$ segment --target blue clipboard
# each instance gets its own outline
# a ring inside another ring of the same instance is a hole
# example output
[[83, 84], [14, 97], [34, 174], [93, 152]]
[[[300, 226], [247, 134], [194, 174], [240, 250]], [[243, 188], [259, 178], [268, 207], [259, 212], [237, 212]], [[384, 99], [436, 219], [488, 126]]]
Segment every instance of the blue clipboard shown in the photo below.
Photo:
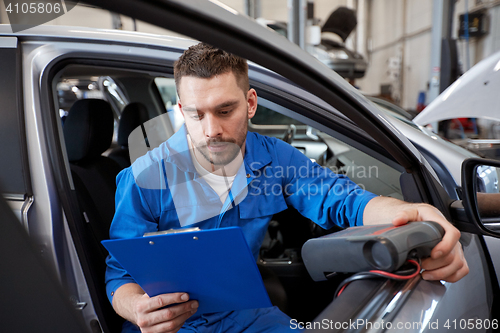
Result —
[[153, 236], [101, 241], [105, 247], [150, 297], [165, 293], [180, 292], [187, 292], [191, 298], [199, 301], [198, 314], [256, 308], [268, 307], [272, 306], [254, 258], [244, 237], [241, 228], [237, 227], [215, 229], [165, 234]]

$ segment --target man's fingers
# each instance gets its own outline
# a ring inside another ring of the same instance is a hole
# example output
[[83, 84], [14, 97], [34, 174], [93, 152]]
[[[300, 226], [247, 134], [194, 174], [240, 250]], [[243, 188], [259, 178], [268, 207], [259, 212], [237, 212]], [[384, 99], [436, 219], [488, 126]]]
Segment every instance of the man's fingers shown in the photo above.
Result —
[[171, 294], [164, 294], [160, 295], [150, 298], [145, 295], [144, 299], [138, 305], [138, 312], [146, 313], [151, 312], [166, 306], [177, 303], [181, 303], [185, 302], [189, 300], [189, 295], [185, 293], [173, 293]]
[[194, 314], [195, 313], [190, 311], [181, 315], [173, 320], [156, 325], [151, 331], [147, 331], [152, 333], [159, 332], [176, 332], [182, 327], [186, 320]]
[[449, 254], [438, 259], [427, 258], [422, 263], [422, 267], [426, 270], [422, 273], [422, 277], [427, 280], [444, 280], [449, 282], [453, 282], [457, 281], [469, 273], [469, 269], [467, 263], [464, 259], [463, 252], [460, 244], [457, 244], [454, 250]]
[[428, 221], [438, 222], [444, 228], [444, 234], [442, 240], [432, 249], [430, 258], [425, 259], [422, 263], [422, 267], [426, 270], [422, 275], [424, 279], [431, 280], [443, 280], [451, 282], [457, 281], [466, 275], [469, 271], [459, 240], [461, 236], [460, 231], [447, 221], [443, 214], [435, 208], [426, 204], [408, 204], [395, 215], [392, 221], [393, 225], [398, 226], [403, 225], [409, 222]]
[[431, 257], [423, 259], [422, 262], [421, 267], [427, 271], [429, 271], [437, 269], [452, 264], [455, 259], [455, 255], [452, 250], [452, 252], [447, 255], [441, 257], [437, 259], [434, 259]]
[[198, 306], [198, 302], [193, 300], [188, 302], [176, 305], [163, 309], [157, 311], [153, 314], [158, 318], [157, 322], [169, 320], [173, 320], [187, 313], [191, 314], [197, 311]]
[[433, 259], [437, 259], [446, 255], [450, 253], [454, 248], [457, 244], [461, 236], [460, 231], [448, 222], [446, 221], [436, 221], [444, 228], [445, 233], [441, 241], [435, 246], [431, 252], [431, 256]]
[[444, 280], [448, 282], [457, 282], [469, 273], [469, 268], [466, 262], [465, 264], [460, 270], [446, 278]]
[[[443, 280], [449, 282], [455, 282], [459, 280], [469, 273], [469, 269], [467, 264], [465, 261], [457, 266], [457, 265], [451, 267], [447, 266], [436, 270], [430, 271], [424, 271], [422, 274], [422, 278], [426, 280]], [[458, 269], [456, 268], [461, 267]]]
[[393, 225], [397, 226], [405, 224], [411, 221], [418, 221], [418, 210], [415, 208], [409, 208], [396, 214], [392, 221]]
[[433, 221], [439, 223], [443, 228], [445, 232], [442, 241], [435, 246], [431, 253], [432, 258], [436, 259], [446, 255], [452, 251], [460, 238], [460, 232], [452, 225], [445, 218], [436, 208], [424, 204], [419, 205], [415, 205], [400, 212], [394, 217], [392, 223], [397, 226], [413, 221]]
[[[148, 314], [140, 319], [137, 323], [141, 328], [144, 327], [152, 328], [161, 327], [170, 327], [169, 330], [173, 330], [177, 326], [182, 326], [185, 320], [195, 313], [198, 307], [198, 302], [194, 300], [188, 302], [174, 305], [164, 309], [158, 310]], [[187, 317], [184, 319], [182, 318]]]

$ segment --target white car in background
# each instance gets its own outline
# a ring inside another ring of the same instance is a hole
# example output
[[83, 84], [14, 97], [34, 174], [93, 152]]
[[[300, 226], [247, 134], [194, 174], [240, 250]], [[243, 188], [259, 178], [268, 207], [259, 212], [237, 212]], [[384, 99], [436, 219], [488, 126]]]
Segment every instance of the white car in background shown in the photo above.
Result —
[[445, 120], [459, 118], [472, 118], [481, 119], [484, 126], [486, 139], [468, 139], [466, 138], [453, 141], [467, 148], [474, 150], [490, 158], [500, 159], [500, 93], [500, 52], [497, 52], [481, 61], [465, 73], [433, 101], [420, 113], [412, 120], [417, 124], [423, 126]]

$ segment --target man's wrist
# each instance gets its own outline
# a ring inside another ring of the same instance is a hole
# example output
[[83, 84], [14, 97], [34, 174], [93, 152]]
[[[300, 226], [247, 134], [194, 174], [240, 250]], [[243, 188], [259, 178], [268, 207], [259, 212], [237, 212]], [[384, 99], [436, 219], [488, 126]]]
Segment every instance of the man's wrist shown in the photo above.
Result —
[[133, 283], [130, 283], [123, 285], [117, 289], [113, 298], [113, 307], [116, 312], [122, 317], [131, 322], [135, 324], [137, 323], [137, 305], [141, 298], [144, 297], [145, 293], [137, 284]]
[[130, 318], [133, 323], [137, 325], [138, 319], [138, 303], [143, 296], [144, 298], [144, 294], [140, 295], [141, 294], [135, 294], [137, 295], [133, 295], [130, 300], [130, 306], [132, 317], [133, 318]]

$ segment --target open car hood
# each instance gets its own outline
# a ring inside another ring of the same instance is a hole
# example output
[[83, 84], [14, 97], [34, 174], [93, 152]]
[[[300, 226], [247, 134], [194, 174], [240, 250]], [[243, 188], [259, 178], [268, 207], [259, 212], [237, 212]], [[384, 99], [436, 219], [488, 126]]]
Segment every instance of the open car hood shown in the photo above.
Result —
[[333, 11], [330, 15], [324, 24], [321, 30], [323, 32], [330, 32], [336, 34], [341, 37], [343, 42], [345, 42], [349, 35], [355, 28], [357, 24], [357, 21], [355, 13], [353, 10], [346, 7], [340, 7]]
[[430, 123], [447, 119], [460, 118], [485, 118], [500, 121], [500, 52], [498, 52], [481, 61], [468, 71], [443, 92], [432, 102], [416, 117], [412, 120], [419, 125], [425, 125]]

